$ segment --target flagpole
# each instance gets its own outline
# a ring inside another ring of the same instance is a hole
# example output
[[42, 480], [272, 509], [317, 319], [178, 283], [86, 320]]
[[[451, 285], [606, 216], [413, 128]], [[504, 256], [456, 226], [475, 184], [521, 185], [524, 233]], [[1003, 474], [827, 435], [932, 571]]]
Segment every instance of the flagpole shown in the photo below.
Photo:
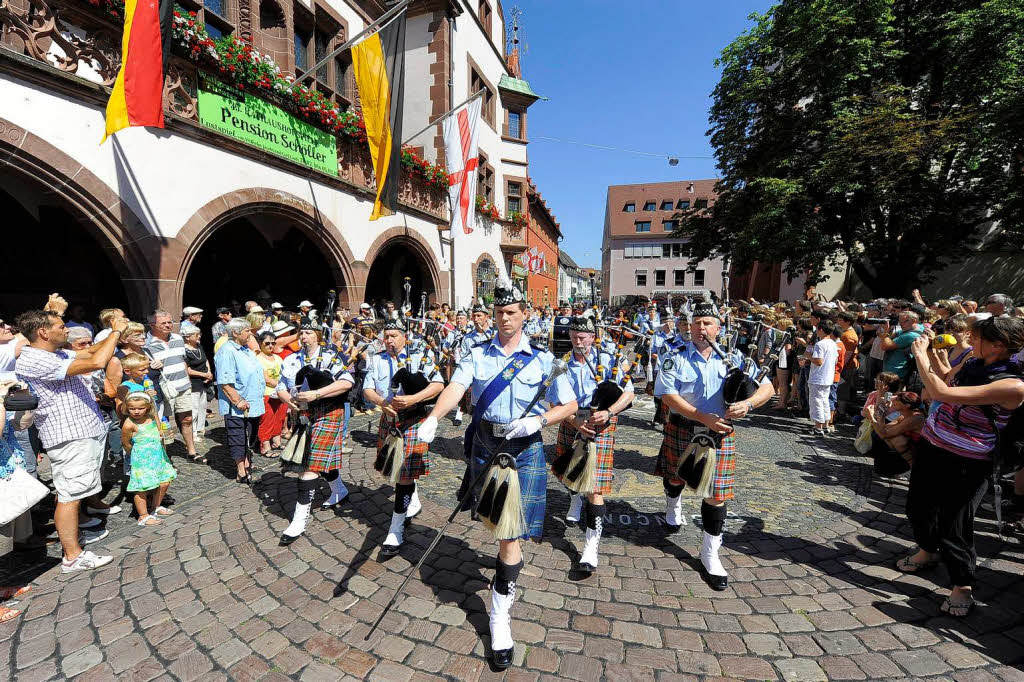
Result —
[[485, 90], [481, 89], [469, 97], [435, 119], [429, 123], [423, 128], [403, 141], [402, 146], [411, 141], [421, 134], [451, 115], [458, 109], [484, 94]]
[[295, 81], [300, 83], [311, 74], [315, 72], [337, 54], [351, 47], [356, 43], [375, 30], [382, 29], [384, 25], [406, 8], [414, 0], [402, 0], [398, 4], [391, 8], [377, 19], [366, 26], [360, 33], [332, 51], [313, 66], [298, 77]]

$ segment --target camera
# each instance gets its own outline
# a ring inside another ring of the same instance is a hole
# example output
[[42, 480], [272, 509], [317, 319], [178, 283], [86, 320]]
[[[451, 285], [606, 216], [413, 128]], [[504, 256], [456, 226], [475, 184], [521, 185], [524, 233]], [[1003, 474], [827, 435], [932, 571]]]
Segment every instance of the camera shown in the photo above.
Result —
[[886, 324], [890, 321], [885, 318], [868, 318], [864, 321], [868, 324], [879, 325]]
[[943, 349], [955, 346], [957, 342], [956, 338], [949, 334], [939, 334], [932, 339], [932, 349]]

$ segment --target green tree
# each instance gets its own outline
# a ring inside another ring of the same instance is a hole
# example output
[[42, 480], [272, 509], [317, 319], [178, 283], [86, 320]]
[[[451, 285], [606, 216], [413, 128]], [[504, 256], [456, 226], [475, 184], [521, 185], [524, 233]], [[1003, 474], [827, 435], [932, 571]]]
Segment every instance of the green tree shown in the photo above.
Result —
[[1005, 238], [1019, 242], [1024, 234], [1024, 0], [965, 1], [961, 0], [784, 0], [763, 15], [751, 15], [753, 26], [727, 46], [717, 62], [723, 72], [713, 94], [710, 133], [720, 172], [719, 199], [710, 209], [683, 211], [677, 235], [689, 238], [690, 258], [701, 259], [728, 253], [740, 268], [757, 260], [787, 263], [788, 274], [816, 273], [846, 257], [859, 278], [877, 295], [903, 294], [934, 277], [935, 271], [967, 255], [965, 248], [980, 239], [997, 220]]

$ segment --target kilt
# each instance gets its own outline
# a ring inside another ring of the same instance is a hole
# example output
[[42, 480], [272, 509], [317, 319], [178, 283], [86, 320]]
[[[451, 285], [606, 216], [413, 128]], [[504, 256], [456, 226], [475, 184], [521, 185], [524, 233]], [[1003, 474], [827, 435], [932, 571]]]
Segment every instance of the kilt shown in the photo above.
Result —
[[[671, 485], [685, 485], [684, 481], [675, 475], [681, 454], [685, 451], [692, 438], [692, 432], [688, 426], [679, 426], [666, 421], [664, 428], [664, 439], [656, 461], [654, 475], [667, 478]], [[720, 502], [734, 499], [735, 457], [736, 449], [734, 432], [724, 436], [716, 451], [716, 469], [712, 483], [712, 499]]]
[[[397, 428], [402, 432], [404, 447], [404, 458], [399, 477], [399, 484], [410, 484], [420, 477], [429, 474], [430, 462], [428, 451], [429, 444], [418, 438], [418, 429], [425, 417], [408, 419], [402, 419], [400, 414]], [[382, 416], [379, 423], [377, 445], [378, 453], [383, 446], [390, 429], [390, 420]]]
[[[470, 461], [472, 474], [476, 476], [486, 467], [493, 453], [502, 446], [507, 453], [518, 453], [515, 458], [521, 492], [523, 510], [527, 531], [520, 539], [531, 539], [538, 541], [542, 538], [545, 519], [547, 480], [547, 469], [542, 438], [539, 433], [528, 437], [515, 439], [508, 441], [487, 434], [485, 429], [481, 428], [474, 439], [472, 452], [473, 456]], [[474, 491], [478, 500], [483, 484], [482, 475]]]
[[[611, 485], [613, 474], [614, 437], [617, 427], [617, 415], [613, 415], [603, 429], [598, 432], [594, 440], [597, 452], [596, 469], [596, 481], [594, 493], [603, 495], [611, 492]], [[560, 424], [557, 436], [555, 458], [560, 457], [571, 451], [578, 431], [566, 420]]]
[[326, 473], [340, 468], [342, 464], [342, 448], [344, 444], [344, 403], [337, 401], [321, 401], [311, 404], [308, 412], [309, 426], [308, 446], [303, 465], [307, 470], [319, 473]]

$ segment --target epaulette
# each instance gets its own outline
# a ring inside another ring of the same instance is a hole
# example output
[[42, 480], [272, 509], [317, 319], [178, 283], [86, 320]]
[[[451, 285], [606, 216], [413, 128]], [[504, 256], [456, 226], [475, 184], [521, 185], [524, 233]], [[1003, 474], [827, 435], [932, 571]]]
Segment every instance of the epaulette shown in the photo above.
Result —
[[537, 341], [530, 341], [530, 347], [538, 351], [544, 352], [548, 352], [549, 348], [545, 345]]
[[474, 343], [472, 347], [482, 347], [487, 345], [490, 343], [491, 339], [484, 339], [484, 340]]

